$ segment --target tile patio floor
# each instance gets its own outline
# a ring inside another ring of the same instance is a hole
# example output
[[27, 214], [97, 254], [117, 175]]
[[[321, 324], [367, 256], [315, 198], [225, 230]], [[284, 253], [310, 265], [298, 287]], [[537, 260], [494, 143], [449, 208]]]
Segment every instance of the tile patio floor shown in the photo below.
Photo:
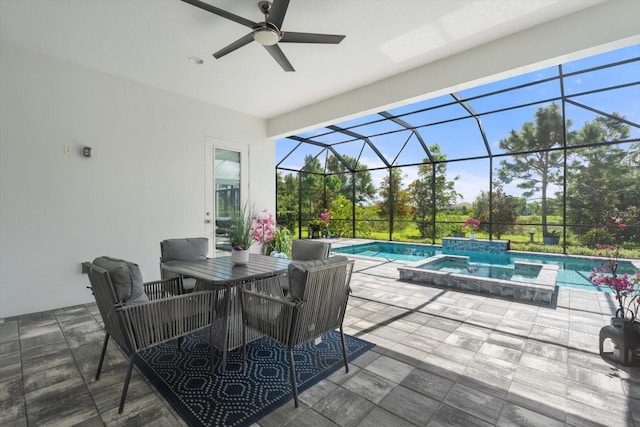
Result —
[[[258, 426], [563, 426], [640, 426], [640, 367], [617, 367], [604, 362], [598, 355], [598, 330], [610, 320], [614, 300], [602, 293], [560, 289], [552, 306], [531, 305], [445, 289], [398, 282], [397, 263], [357, 258], [352, 284], [353, 291], [345, 321], [345, 332], [376, 343], [374, 348], [354, 361], [347, 376], [342, 369], [303, 393], [297, 410], [291, 401], [260, 420]], [[93, 380], [103, 336], [98, 309], [91, 304], [0, 320], [0, 426], [142, 425], [177, 426], [185, 424], [142, 375], [134, 371], [123, 416], [116, 413], [126, 367], [125, 360], [112, 343], [100, 381]]]

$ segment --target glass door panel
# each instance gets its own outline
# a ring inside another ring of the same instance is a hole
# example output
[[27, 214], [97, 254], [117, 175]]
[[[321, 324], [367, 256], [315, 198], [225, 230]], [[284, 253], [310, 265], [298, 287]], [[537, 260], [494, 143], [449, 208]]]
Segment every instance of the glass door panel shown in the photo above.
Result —
[[210, 241], [210, 256], [219, 256], [230, 255], [231, 245], [229, 238], [229, 233], [233, 217], [238, 215], [248, 192], [248, 177], [244, 165], [246, 165], [247, 147], [242, 144], [237, 144], [206, 137], [206, 195], [205, 232]]

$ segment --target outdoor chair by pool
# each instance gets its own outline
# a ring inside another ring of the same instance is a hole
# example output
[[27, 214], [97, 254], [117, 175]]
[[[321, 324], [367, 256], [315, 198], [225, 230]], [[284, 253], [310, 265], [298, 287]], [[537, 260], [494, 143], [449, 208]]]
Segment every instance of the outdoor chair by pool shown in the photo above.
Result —
[[348, 366], [343, 329], [343, 321], [350, 291], [349, 285], [354, 262], [343, 256], [336, 256], [322, 260], [302, 262], [293, 262], [289, 265], [287, 278], [290, 286], [290, 295], [283, 298], [279, 280], [275, 278], [264, 279], [253, 283], [241, 290], [241, 298], [243, 322], [243, 364], [246, 364], [246, 329], [250, 328], [264, 335], [287, 348], [294, 405], [298, 408], [298, 396], [296, 375], [293, 357], [293, 349], [316, 339], [327, 333], [339, 328], [345, 369], [348, 374]]
[[[291, 254], [292, 252], [292, 260], [297, 261], [305, 261], [326, 259], [329, 257], [331, 249], [331, 243], [319, 241], [300, 239], [292, 240]], [[285, 296], [288, 296], [289, 292], [289, 283], [286, 276], [279, 276], [280, 282]]]
[[301, 261], [323, 259], [328, 258], [331, 250], [331, 243], [327, 242], [302, 239], [296, 239], [292, 241], [291, 255], [293, 260], [299, 260]]
[[[99, 257], [92, 262], [83, 263], [84, 269], [88, 274], [92, 291], [101, 315], [106, 333], [96, 374], [95, 381], [99, 380], [109, 338], [113, 339], [123, 351], [129, 362], [119, 407], [119, 414], [123, 411], [135, 355], [141, 351], [168, 341], [174, 340], [211, 325], [212, 319], [211, 311], [213, 294], [211, 291], [202, 291], [168, 297], [164, 297], [167, 288], [172, 288], [178, 293], [179, 282], [177, 278], [144, 283], [138, 265], [127, 261], [108, 257]], [[211, 353], [211, 366], [213, 367], [213, 347]], [[180, 351], [179, 343], [176, 351]]]
[[[161, 253], [160, 263], [175, 261], [195, 261], [207, 259], [209, 248], [208, 239], [203, 237], [196, 238], [187, 238], [165, 239], [160, 243]], [[167, 279], [177, 277], [181, 279], [180, 293], [191, 292], [195, 287], [196, 279], [189, 277], [182, 277], [161, 268], [161, 279]]]

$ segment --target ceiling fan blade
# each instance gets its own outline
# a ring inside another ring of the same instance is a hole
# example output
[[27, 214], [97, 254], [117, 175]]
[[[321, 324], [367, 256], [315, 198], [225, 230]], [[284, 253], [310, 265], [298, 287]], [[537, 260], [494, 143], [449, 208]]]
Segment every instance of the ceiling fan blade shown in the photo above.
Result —
[[278, 63], [282, 67], [284, 71], [291, 72], [295, 71], [295, 70], [282, 51], [277, 44], [276, 45], [264, 46], [265, 48]]
[[274, 24], [278, 29], [282, 28], [283, 21], [289, 4], [289, 0], [273, 0], [270, 11], [268, 17], [268, 21]]
[[234, 51], [241, 47], [246, 45], [254, 40], [252, 33], [250, 33], [232, 43], [224, 48], [214, 53], [213, 56], [218, 59], [225, 55]]
[[198, 0], [181, 0], [184, 2], [192, 5], [212, 13], [240, 24], [248, 27], [253, 28], [257, 23], [250, 20], [216, 7]]
[[339, 44], [345, 37], [345, 35], [318, 34], [314, 33], [288, 32], [283, 32], [283, 35], [279, 42], [292, 43], [310, 43], [333, 44]]

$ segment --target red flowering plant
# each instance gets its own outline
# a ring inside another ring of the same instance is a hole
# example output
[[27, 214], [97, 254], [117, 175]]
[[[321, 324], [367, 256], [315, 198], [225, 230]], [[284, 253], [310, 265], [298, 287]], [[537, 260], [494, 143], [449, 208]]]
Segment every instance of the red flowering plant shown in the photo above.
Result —
[[325, 208], [321, 214], [320, 215], [320, 220], [326, 224], [325, 226], [328, 227], [330, 222], [330, 214], [326, 208]]
[[277, 225], [274, 216], [265, 209], [263, 209], [260, 213], [254, 216], [252, 224], [250, 228], [250, 235], [252, 240], [260, 244], [264, 250], [267, 246], [268, 243], [272, 241], [275, 235]]
[[330, 221], [330, 214], [326, 208], [320, 213], [319, 218], [315, 218], [311, 220], [309, 225], [314, 227], [316, 230], [320, 230], [321, 227], [326, 228], [328, 228]]
[[463, 224], [464, 229], [468, 229], [477, 230], [480, 224], [480, 220], [469, 217]]
[[[605, 286], [614, 292], [618, 305], [616, 317], [626, 318], [627, 313], [632, 321], [637, 317], [640, 304], [640, 271], [636, 271], [635, 274], [625, 273], [619, 273], [618, 268], [619, 248], [615, 245], [596, 245], [599, 250], [598, 257], [607, 257], [606, 261], [600, 262], [600, 268], [595, 267], [590, 275], [589, 280], [598, 287]], [[620, 230], [624, 230], [626, 227], [621, 217], [611, 216], [611, 220], [613, 220]]]

